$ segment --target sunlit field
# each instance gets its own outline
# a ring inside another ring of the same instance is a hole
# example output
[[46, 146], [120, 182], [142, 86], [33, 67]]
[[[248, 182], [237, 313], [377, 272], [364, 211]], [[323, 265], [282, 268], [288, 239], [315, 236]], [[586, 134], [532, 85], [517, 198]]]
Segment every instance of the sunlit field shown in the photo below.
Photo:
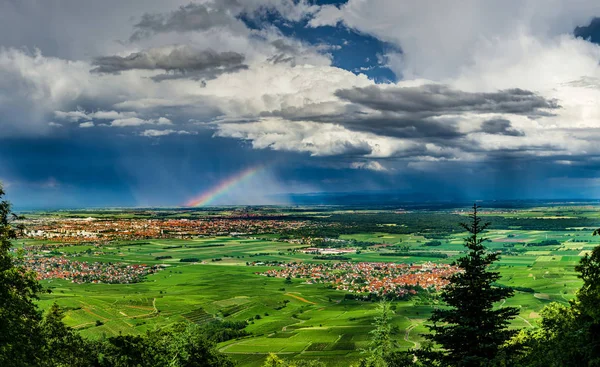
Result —
[[[319, 359], [331, 365], [345, 366], [361, 357], [361, 350], [367, 348], [376, 306], [376, 302], [347, 299], [345, 291], [332, 289], [325, 284], [307, 284], [306, 279], [269, 278], [259, 274], [276, 267], [268, 262], [326, 262], [296, 250], [308, 246], [281, 241], [276, 234], [238, 237], [211, 237], [187, 239], [156, 239], [114, 242], [98, 247], [89, 244], [59, 247], [55, 250], [77, 261], [161, 265], [163, 269], [136, 284], [76, 284], [66, 280], [44, 279], [41, 284], [52, 293], [42, 295], [39, 304], [46, 310], [54, 301], [66, 310], [65, 322], [86, 337], [93, 338], [123, 334], [136, 334], [179, 322], [209, 323], [214, 320], [247, 320], [249, 336], [220, 343], [219, 348], [243, 366], [260, 366], [268, 353], [273, 352], [288, 358]], [[516, 288], [515, 296], [500, 304], [518, 307], [520, 311], [512, 327], [525, 328], [535, 327], [542, 308], [550, 302], [568, 303], [581, 284], [573, 270], [580, 258], [598, 243], [588, 229], [576, 228], [565, 230], [527, 230], [512, 228], [508, 229], [491, 229], [486, 233], [488, 249], [505, 252], [494, 268], [502, 274], [501, 285]], [[461, 255], [465, 233], [456, 230], [433, 243], [421, 233], [389, 233], [383, 225], [381, 232], [366, 232], [340, 235], [339, 239], [380, 245], [361, 247], [359, 253], [344, 254], [349, 262], [388, 262], [419, 264], [428, 262], [449, 263]], [[403, 350], [421, 345], [431, 310], [440, 304], [434, 295], [419, 294], [409, 299], [393, 301], [393, 337]], [[52, 241], [18, 240], [16, 247], [48, 244]], [[400, 249], [415, 256], [381, 256]], [[556, 220], [556, 213], [536, 212], [536, 216]], [[530, 216], [533, 210], [511, 215]]]

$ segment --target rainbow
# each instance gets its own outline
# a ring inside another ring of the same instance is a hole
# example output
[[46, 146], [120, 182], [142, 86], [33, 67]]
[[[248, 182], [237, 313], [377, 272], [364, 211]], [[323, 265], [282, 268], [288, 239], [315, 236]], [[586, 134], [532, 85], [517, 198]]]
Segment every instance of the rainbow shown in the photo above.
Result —
[[217, 198], [227, 193], [232, 188], [250, 178], [263, 169], [263, 164], [258, 166], [249, 168], [242, 171], [237, 174], [222, 181], [217, 185], [209, 190], [202, 193], [198, 196], [190, 200], [184, 204], [187, 207], [197, 207], [206, 205], [213, 201]]

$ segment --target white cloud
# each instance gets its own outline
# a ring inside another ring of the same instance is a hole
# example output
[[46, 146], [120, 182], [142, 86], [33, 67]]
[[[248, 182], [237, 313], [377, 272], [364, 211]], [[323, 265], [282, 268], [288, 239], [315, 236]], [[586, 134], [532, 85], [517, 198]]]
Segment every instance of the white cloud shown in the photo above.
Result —
[[[437, 83], [465, 92], [494, 92], [500, 89], [521, 88], [558, 101], [562, 108], [552, 111], [555, 115], [530, 117], [498, 113], [448, 114], [435, 117], [435, 122], [456, 127], [461, 136], [441, 141], [425, 135], [410, 139], [385, 136], [370, 125], [377, 116], [392, 128], [398, 128], [397, 116], [341, 100], [335, 95], [336, 90], [373, 86], [374, 82], [366, 77], [332, 66], [330, 57], [321, 53], [332, 47], [310, 45], [284, 36], [274, 27], [253, 31], [241, 23], [218, 31], [166, 32], [131, 43], [115, 43], [113, 39], [127, 39], [132, 33], [131, 21], [120, 15], [119, 33], [110, 32], [112, 39], [99, 41], [98, 50], [85, 57], [77, 51], [80, 60], [71, 60], [13, 48], [0, 48], [0, 119], [2, 135], [36, 135], [57, 133], [49, 119], [64, 123], [64, 128], [106, 125], [144, 130], [141, 136], [160, 136], [186, 132], [186, 125], [198, 122], [215, 129], [215, 135], [249, 141], [254, 148], [306, 152], [314, 156], [351, 155], [349, 162], [370, 164], [369, 158], [397, 157], [422, 161], [483, 159], [494, 152], [520, 151], [541, 156], [596, 154], [600, 116], [600, 69], [600, 47], [570, 35], [575, 25], [585, 25], [593, 14], [600, 15], [600, 7], [593, 1], [581, 1], [574, 5], [566, 0], [486, 1], [457, 2], [381, 0], [350, 0], [346, 5], [317, 7], [304, 2], [294, 3], [278, 0], [251, 0], [239, 3], [242, 9], [256, 10], [266, 3], [282, 12], [285, 18], [298, 20], [316, 13], [309, 25], [317, 26], [341, 23], [397, 45], [403, 52], [389, 51], [385, 61], [403, 80], [396, 86], [403, 87]], [[157, 71], [134, 70], [118, 75], [99, 75], [88, 72], [94, 67], [87, 60], [96, 56], [117, 55], [124, 56], [154, 47], [170, 47], [183, 43], [200, 50], [210, 48], [218, 52], [234, 51], [244, 55], [249, 69], [218, 76], [204, 84], [192, 79], [165, 80], [159, 84], [151, 80]], [[480, 129], [485, 120], [508, 119], [514, 131], [523, 132], [522, 137], [482, 133]], [[177, 9], [175, 5], [151, 1], [147, 12], [166, 12]], [[346, 121], [348, 116], [359, 116], [360, 129]], [[141, 12], [128, 6], [125, 13], [139, 17]], [[169, 130], [145, 129], [160, 125]], [[81, 37], [77, 32], [71, 32], [73, 38]]]
[[376, 161], [367, 161], [365, 162], [352, 162], [350, 167], [353, 169], [361, 169], [377, 171], [387, 171], [388, 169]]
[[128, 127], [139, 126], [147, 124], [151, 124], [155, 122], [151, 120], [146, 120], [135, 117], [130, 117], [132, 118], [117, 119], [112, 121], [110, 125], [110, 126], [117, 127]]
[[169, 119], [164, 117], [159, 117], [156, 121], [157, 124], [162, 125], [171, 125], [172, 123], [173, 122]]
[[[577, 155], [594, 154], [599, 151], [589, 130], [600, 128], [599, 82], [600, 46], [572, 36], [573, 28], [588, 24], [592, 17], [600, 15], [600, 7], [596, 1], [579, 1], [575, 3], [566, 0], [486, 1], [441, 2], [428, 0], [418, 2], [397, 0], [350, 0], [341, 7], [323, 6], [309, 24], [314, 27], [341, 23], [396, 45], [403, 52], [389, 51], [386, 56], [388, 64], [396, 74], [404, 79], [402, 84], [421, 79], [445, 84], [457, 89], [472, 92], [492, 92], [500, 89], [519, 88], [533, 91], [549, 99], [556, 99], [562, 108], [552, 111], [555, 115], [532, 119], [507, 115], [485, 116], [461, 116], [456, 122], [467, 136], [463, 139], [465, 144], [479, 147], [484, 152], [511, 150], [541, 156], [558, 154]], [[507, 118], [516, 130], [523, 131], [525, 136], [484, 135], [476, 132], [478, 125], [487, 118]], [[455, 158], [466, 159], [473, 153], [454, 153]], [[477, 159], [485, 159], [485, 153], [477, 153]]]
[[395, 155], [418, 147], [417, 143], [395, 138], [384, 137], [369, 133], [351, 131], [339, 125], [312, 122], [308, 121], [288, 121], [277, 118], [268, 118], [256, 122], [240, 123], [226, 123], [218, 124], [216, 135], [222, 137], [228, 137], [251, 141], [253, 147], [259, 149], [270, 149], [275, 150], [307, 152], [314, 156], [351, 155], [374, 157], [386, 157]]
[[340, 21], [351, 27], [397, 45], [402, 49], [402, 60], [393, 67], [406, 78], [420, 77], [439, 80], [458, 74], [465, 67], [470, 66], [473, 62], [472, 56], [486, 43], [507, 40], [520, 33], [529, 34], [538, 39], [549, 39], [556, 36], [572, 32], [577, 25], [583, 25], [590, 21], [593, 16], [600, 13], [600, 8], [596, 1], [586, 0], [575, 3], [568, 0], [526, 0], [488, 1], [470, 0], [458, 2], [441, 2], [433, 0], [414, 1], [404, 0], [350, 0], [339, 8], [328, 6], [322, 7], [310, 24], [316, 26], [335, 24]]
[[170, 135], [174, 134], [185, 135], [190, 135], [194, 133], [188, 131], [182, 130], [171, 130], [173, 129], [162, 130], [148, 129], [140, 133], [140, 136], [149, 137], [158, 137]]
[[55, 111], [55, 113], [54, 114], [56, 118], [66, 121], [73, 122], [77, 122], [81, 120], [88, 119], [89, 119], [88, 115], [83, 111], [78, 110], [76, 111], [70, 111], [66, 112], [60, 111]]
[[79, 127], [81, 128], [85, 128], [94, 127], [95, 126], [93, 122], [91, 121], [87, 121], [89, 122], [86, 122], [79, 124]]
[[86, 111], [79, 109], [74, 111], [55, 111], [54, 114], [56, 118], [66, 121], [73, 122], [77, 122], [81, 120], [90, 120], [94, 119], [99, 120], [109, 120], [122, 119], [134, 117], [137, 117], [137, 113], [133, 111], [120, 112], [112, 110], [110, 111], [99, 111], [87, 113]]
[[11, 127], [2, 130], [1, 135], [41, 135], [49, 132], [50, 127], [47, 123], [49, 117], [61, 119], [72, 122], [84, 121], [94, 117], [76, 107], [82, 103], [95, 104], [95, 110], [103, 111], [105, 106], [110, 106], [133, 95], [151, 94], [156, 90], [153, 82], [143, 78], [139, 75], [122, 77], [108, 76], [100, 78], [89, 73], [90, 66], [87, 62], [66, 60], [42, 55], [39, 49], [32, 53], [21, 50], [4, 48], [0, 47], [0, 122]]
[[164, 125], [172, 125], [172, 121], [170, 119], [163, 117], [156, 119], [143, 119], [136, 117], [131, 117], [129, 118], [125, 118], [113, 120], [110, 124], [110, 126], [115, 127], [133, 127], [151, 124]]
[[342, 69], [329, 66], [300, 65], [295, 67], [281, 64], [276, 65], [262, 64], [236, 74], [224, 75], [208, 83], [206, 87], [196, 92], [209, 99], [228, 116], [246, 116], [275, 111], [287, 108], [300, 108], [313, 104], [324, 104], [328, 102], [338, 102], [338, 98], [333, 94], [337, 89], [371, 85], [375, 84], [364, 75], [357, 75]]
[[106, 120], [111, 120], [125, 118], [137, 117], [137, 113], [133, 111], [119, 112], [112, 110], [114, 111], [97, 111], [89, 114], [88, 117], [93, 119]]
[[142, 136], [147, 137], [157, 137], [164, 136], [176, 133], [176, 131], [174, 130], [160, 130], [148, 129], [150, 130], [145, 130], [139, 134]]

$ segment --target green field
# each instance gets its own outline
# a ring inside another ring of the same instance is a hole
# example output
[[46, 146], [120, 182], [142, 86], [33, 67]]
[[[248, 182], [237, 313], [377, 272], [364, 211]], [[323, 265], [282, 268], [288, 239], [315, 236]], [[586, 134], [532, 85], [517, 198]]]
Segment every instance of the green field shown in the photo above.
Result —
[[[137, 333], [183, 321], [202, 324], [216, 319], [235, 320], [251, 320], [246, 329], [250, 336], [222, 343], [218, 347], [243, 366], [260, 366], [268, 353], [273, 352], [289, 358], [319, 359], [333, 366], [346, 366], [361, 357], [360, 350], [367, 347], [376, 303], [344, 299], [345, 293], [319, 284], [308, 284], [302, 279], [293, 279], [289, 285], [282, 279], [265, 277], [257, 274], [273, 267], [248, 266], [246, 262], [317, 262], [311, 255], [293, 251], [303, 246], [277, 240], [279, 236], [271, 234], [257, 238], [221, 237], [127, 241], [106, 244], [100, 248], [105, 254], [93, 255], [98, 249], [91, 245], [69, 246], [56, 249], [74, 260], [93, 262], [120, 262], [134, 264], [165, 264], [164, 270], [149, 276], [144, 282], [133, 284], [76, 284], [63, 280], [43, 280], [41, 284], [53, 292], [41, 296], [39, 303], [45, 310], [55, 301], [67, 310], [65, 322], [90, 338], [131, 333]], [[502, 275], [502, 285], [524, 288], [504, 304], [519, 307], [520, 313], [512, 326], [521, 328], [535, 327], [541, 309], [551, 301], [567, 303], [581, 284], [573, 270], [582, 255], [596, 246], [597, 241], [589, 232], [578, 229], [550, 231], [545, 230], [493, 229], [486, 233], [489, 240], [486, 244], [492, 250], [509, 250], [495, 266]], [[340, 235], [340, 239], [361, 241], [387, 245], [363, 247], [360, 253], [346, 255], [354, 262], [387, 262], [420, 263], [428, 261], [449, 263], [461, 253], [464, 233], [454, 232], [441, 238], [436, 246], [426, 246], [430, 239], [421, 234], [390, 233], [383, 231]], [[394, 301], [394, 338], [403, 349], [418, 346], [424, 341], [420, 334], [427, 332], [425, 322], [436, 303], [431, 298], [417, 296], [407, 301]], [[380, 256], [386, 252], [394, 251], [401, 246], [408, 251], [446, 253], [447, 258], [421, 256]], [[525, 245], [555, 239], [558, 244], [546, 246]], [[34, 245], [49, 242], [22, 240], [16, 244]], [[199, 259], [194, 262], [179, 262], [190, 258]]]

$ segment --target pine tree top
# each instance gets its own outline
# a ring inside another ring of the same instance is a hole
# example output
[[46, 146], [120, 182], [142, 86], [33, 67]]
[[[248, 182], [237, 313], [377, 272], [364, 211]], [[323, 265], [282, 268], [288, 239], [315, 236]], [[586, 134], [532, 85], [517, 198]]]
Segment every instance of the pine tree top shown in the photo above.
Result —
[[493, 285], [500, 277], [500, 273], [488, 270], [489, 266], [499, 259], [499, 253], [488, 251], [484, 245], [487, 238], [480, 236], [489, 225], [478, 214], [479, 207], [475, 204], [469, 217], [471, 222], [459, 224], [468, 232], [464, 245], [469, 251], [453, 263], [463, 270], [448, 277], [450, 284], [444, 288], [441, 297], [448, 307], [441, 308], [434, 310], [429, 321], [433, 323], [430, 327], [432, 333], [424, 336], [442, 348], [442, 353], [434, 353], [433, 358], [444, 365], [455, 366], [479, 366], [494, 358], [500, 346], [514, 334], [508, 327], [509, 323], [518, 313], [518, 309], [511, 307], [495, 308], [496, 303], [513, 296], [514, 292], [509, 288], [500, 288]]

